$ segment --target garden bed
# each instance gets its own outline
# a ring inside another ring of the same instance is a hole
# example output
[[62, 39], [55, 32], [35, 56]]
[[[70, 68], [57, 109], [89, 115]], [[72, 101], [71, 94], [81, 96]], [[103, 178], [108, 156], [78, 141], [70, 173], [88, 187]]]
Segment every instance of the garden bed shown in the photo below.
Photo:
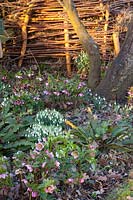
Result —
[[[77, 75], [69, 79], [65, 77], [60, 77], [56, 74], [52, 75], [50, 74], [25, 70], [19, 72], [7, 75], [1, 76], [0, 87], [0, 107], [1, 111], [0, 118], [0, 199], [21, 200], [39, 199], [78, 200], [106, 200], [112, 189], [116, 188], [128, 179], [129, 170], [132, 168], [132, 143], [131, 136], [133, 132], [132, 124], [133, 120], [132, 106], [128, 101], [126, 105], [120, 105], [115, 102], [108, 103], [105, 99], [93, 94], [87, 87], [86, 80], [81, 80], [80, 76]], [[128, 98], [131, 103], [132, 94]], [[132, 195], [128, 190], [127, 196]]]

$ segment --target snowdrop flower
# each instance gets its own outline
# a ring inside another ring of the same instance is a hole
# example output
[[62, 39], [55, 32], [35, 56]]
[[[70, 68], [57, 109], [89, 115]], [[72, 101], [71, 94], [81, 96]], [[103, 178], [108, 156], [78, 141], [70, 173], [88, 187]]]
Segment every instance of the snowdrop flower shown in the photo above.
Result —
[[34, 100], [40, 100], [40, 97], [38, 96], [33, 97]]
[[19, 79], [21, 79], [23, 77], [19, 75], [14, 76]]
[[36, 80], [39, 80], [40, 82], [44, 80], [40, 77], [36, 77]]
[[74, 103], [72, 102], [66, 102], [67, 105], [72, 105]]
[[32, 77], [34, 74], [35, 73], [31, 73], [27, 74], [28, 77]]

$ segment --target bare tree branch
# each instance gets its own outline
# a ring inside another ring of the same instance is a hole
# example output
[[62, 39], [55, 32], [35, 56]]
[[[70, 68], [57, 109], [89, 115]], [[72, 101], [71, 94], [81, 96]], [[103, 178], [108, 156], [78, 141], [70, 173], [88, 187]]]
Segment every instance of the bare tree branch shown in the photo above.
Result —
[[57, 3], [58, 1], [60, 5], [65, 9], [64, 4], [65, 3], [61, 0], [57, 0]]

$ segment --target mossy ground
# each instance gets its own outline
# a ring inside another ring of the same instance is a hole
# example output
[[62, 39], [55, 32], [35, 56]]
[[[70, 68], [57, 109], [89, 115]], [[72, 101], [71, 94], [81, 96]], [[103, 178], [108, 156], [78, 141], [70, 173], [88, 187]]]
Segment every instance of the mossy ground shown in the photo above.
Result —
[[108, 196], [106, 200], [133, 200], [133, 179], [131, 179], [125, 182], [117, 188], [115, 189], [113, 189], [113, 190]]

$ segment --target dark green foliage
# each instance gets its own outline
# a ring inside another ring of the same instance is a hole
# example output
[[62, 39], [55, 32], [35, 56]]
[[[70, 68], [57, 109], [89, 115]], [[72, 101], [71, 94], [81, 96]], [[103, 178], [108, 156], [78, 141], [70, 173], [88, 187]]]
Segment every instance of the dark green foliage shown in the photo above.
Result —
[[30, 125], [32, 123], [33, 119], [31, 116], [24, 116], [20, 118], [16, 116], [14, 116], [7, 108], [0, 113], [0, 154], [2, 154], [8, 156], [12, 155], [15, 152], [19, 150], [25, 150], [29, 148], [31, 148], [33, 139], [29, 138], [31, 139], [27, 140], [26, 135], [27, 131], [26, 130]]
[[83, 51], [81, 51], [77, 58], [75, 60], [75, 64], [78, 70], [78, 73], [83, 74], [81, 73], [85, 74], [84, 73], [88, 75], [90, 66], [90, 61], [88, 56], [87, 53], [86, 53]]
[[10, 166], [9, 161], [6, 157], [0, 156], [0, 175], [2, 176], [3, 174], [3, 178], [0, 177], [0, 190], [3, 186], [7, 185], [5, 186], [10, 187], [13, 185], [12, 179], [10, 175]]
[[[95, 183], [101, 182], [103, 189], [107, 186], [109, 179], [108, 174], [111, 172], [105, 170], [112, 170], [115, 174], [114, 164], [120, 172], [121, 169], [119, 163], [115, 158], [112, 165], [109, 161], [118, 153], [128, 157], [132, 150], [133, 141], [132, 138], [133, 130], [132, 123], [133, 117], [131, 107], [121, 106], [115, 103], [109, 104], [105, 99], [93, 94], [89, 89], [87, 94], [87, 87], [86, 83], [80, 80], [78, 76], [71, 79], [54, 78], [52, 75], [47, 78], [42, 76], [37, 79], [32, 80], [31, 76], [36, 76], [30, 71], [28, 80], [23, 79], [24, 74], [18, 74], [15, 85], [11, 80], [11, 86], [6, 78], [0, 84], [0, 172], [0, 180], [2, 184], [0, 192], [3, 190], [3, 186], [12, 187], [12, 180], [15, 190], [22, 181], [21, 195], [18, 190], [18, 198], [24, 197], [26, 189], [31, 187], [32, 191], [27, 192], [29, 199], [33, 195], [32, 192], [37, 192], [37, 199], [51, 199], [55, 197], [59, 198], [70, 191], [69, 196], [73, 198], [74, 189], [80, 189], [79, 185], [83, 182], [85, 187], [90, 190], [89, 195], [93, 198], [97, 199], [99, 195], [96, 190], [100, 190], [95, 187]], [[64, 116], [59, 112], [53, 109], [53, 107], [63, 111], [67, 110], [65, 117], [71, 121], [65, 120]], [[47, 193], [47, 188], [55, 185], [53, 193]], [[105, 166], [98, 165], [106, 155]], [[100, 173], [103, 177], [103, 181], [98, 177]], [[100, 172], [102, 167], [105, 176]], [[8, 163], [10, 168], [4, 167]], [[10, 175], [10, 171], [13, 175], [13, 179]], [[8, 160], [3, 156], [8, 156]], [[13, 193], [11, 188], [10, 192]]]
[[34, 138], [29, 138], [28, 141], [26, 137], [27, 129], [32, 123], [33, 121], [33, 116], [28, 116], [24, 111], [23, 113], [16, 109], [16, 111], [12, 104], [11, 97], [12, 94], [10, 85], [9, 84], [5, 84], [1, 82], [0, 83], [0, 110], [1, 108], [0, 117], [0, 154], [2, 155], [11, 156], [13, 153], [18, 151], [19, 150], [26, 150], [30, 148], [31, 148], [32, 144], [33, 144]]
[[91, 142], [94, 142], [94, 140], [97, 144], [98, 149], [99, 149], [101, 153], [102, 151], [111, 149], [122, 150], [129, 152], [133, 151], [132, 147], [130, 146], [133, 144], [132, 139], [133, 129], [131, 125], [127, 122], [123, 121], [120, 122], [115, 125], [105, 121], [93, 120], [91, 119], [89, 123], [88, 121], [88, 127], [82, 128], [83, 127], [78, 127], [74, 129], [72, 129], [71, 134], [73, 134], [75, 138], [76, 139], [74, 140], [82, 145], [86, 145]]

